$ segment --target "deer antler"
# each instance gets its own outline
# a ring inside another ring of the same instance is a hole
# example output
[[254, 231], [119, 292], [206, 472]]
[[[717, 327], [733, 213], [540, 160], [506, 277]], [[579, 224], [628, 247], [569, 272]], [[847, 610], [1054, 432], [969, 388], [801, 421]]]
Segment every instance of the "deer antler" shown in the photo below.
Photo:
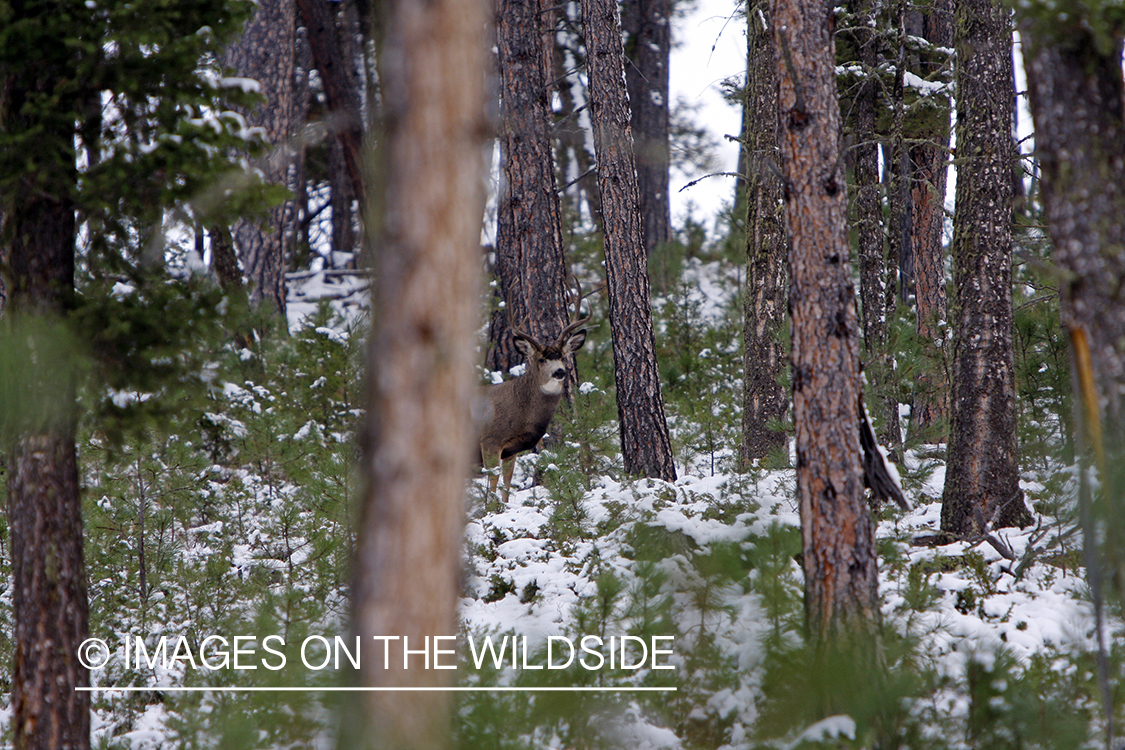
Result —
[[[561, 333], [559, 336], [560, 341], [564, 339], [576, 329], [589, 322], [592, 317], [592, 313], [584, 318], [581, 318], [581, 305], [586, 296], [582, 291], [580, 283], [576, 275], [572, 274], [571, 278], [574, 284], [575, 298], [574, 313], [572, 321]], [[606, 284], [604, 281], [601, 285], [589, 292], [595, 294], [605, 288]]]
[[529, 332], [526, 327], [530, 317], [530, 311], [524, 315], [522, 321], [518, 324], [512, 319], [511, 312], [511, 307], [506, 305], [504, 312], [505, 317], [513, 336], [519, 336], [533, 343], [536, 347], [540, 347], [539, 343]]

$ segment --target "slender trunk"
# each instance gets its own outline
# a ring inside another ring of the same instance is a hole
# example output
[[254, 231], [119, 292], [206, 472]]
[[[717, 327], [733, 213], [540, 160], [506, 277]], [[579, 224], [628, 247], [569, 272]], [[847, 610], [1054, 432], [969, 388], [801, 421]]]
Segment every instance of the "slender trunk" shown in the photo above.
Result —
[[627, 0], [622, 6], [622, 19], [628, 63], [625, 70], [635, 147], [638, 182], [646, 255], [651, 255], [655, 248], [670, 238], [671, 227], [669, 189], [669, 58], [671, 43], [670, 25], [672, 12], [672, 0]]
[[586, 40], [590, 106], [603, 212], [610, 321], [612, 334], [623, 461], [627, 473], [673, 481], [675, 473], [656, 360], [653, 322], [631, 130], [624, 79], [624, 53], [616, 0], [582, 0], [582, 10]]
[[585, 207], [590, 221], [602, 230], [601, 198], [598, 187], [595, 162], [587, 143], [587, 130], [582, 123], [586, 106], [586, 92], [574, 71], [584, 66], [578, 40], [572, 30], [574, 22], [570, 17], [571, 4], [555, 7], [563, 16], [563, 28], [569, 30], [556, 33], [551, 56], [552, 90], [558, 91], [559, 99], [555, 111], [556, 152], [560, 178], [572, 192], [574, 199], [573, 208], [577, 214]]
[[777, 173], [778, 144], [777, 81], [773, 45], [766, 17], [768, 6], [766, 0], [755, 0], [749, 11], [750, 32], [748, 38], [748, 80], [744, 119], [746, 179], [746, 228], [747, 284], [744, 330], [744, 381], [742, 439], [740, 458], [744, 466], [753, 460], [773, 456], [787, 464], [788, 459], [786, 434], [777, 427], [788, 409], [788, 400], [779, 380], [786, 360], [781, 340], [786, 312], [788, 238], [784, 216], [782, 183]]
[[[909, 160], [913, 168], [910, 184], [911, 242], [916, 310], [916, 328], [919, 338], [935, 348], [940, 358], [945, 349], [945, 324], [948, 320], [943, 243], [944, 213], [950, 130], [949, 110], [939, 97], [932, 97], [925, 114], [925, 124], [914, 136], [924, 141], [911, 146]], [[922, 374], [915, 388], [911, 426], [930, 442], [943, 442], [942, 430], [947, 412], [947, 390], [943, 368], [939, 366], [936, 372]], [[923, 36], [937, 47], [949, 47], [953, 44], [952, 0], [941, 0], [932, 4], [923, 19]], [[927, 77], [932, 71], [922, 68], [918, 73]]]
[[[904, 82], [906, 58], [905, 0], [898, 0], [892, 5], [897, 34], [896, 41], [896, 72], [892, 90], [892, 128], [889, 139], [884, 145], [885, 175], [888, 208], [887, 239], [887, 254], [885, 266], [884, 313], [886, 325], [893, 325], [898, 319], [897, 307], [906, 297], [910, 282], [909, 266], [911, 257], [908, 206], [909, 193], [907, 183], [909, 172], [909, 156], [905, 144], [905, 115]], [[889, 340], [882, 367], [887, 377], [882, 414], [883, 420], [878, 437], [881, 444], [887, 447], [896, 462], [902, 462], [902, 434], [899, 411], [899, 394], [895, 386], [893, 344]]]
[[[893, 374], [894, 360], [887, 343], [886, 277], [889, 270], [884, 251], [882, 187], [879, 183], [876, 123], [879, 80], [877, 76], [879, 36], [874, 27], [875, 21], [872, 2], [857, 2], [855, 10], [857, 20], [851, 30], [858, 48], [860, 62], [865, 77], [854, 101], [855, 133], [854, 162], [856, 229], [860, 272], [860, 291], [866, 375], [873, 393], [882, 397], [872, 399], [871, 411], [884, 437], [897, 429], [898, 400], [896, 396], [897, 386]], [[893, 446], [899, 441], [892, 440], [887, 443]]]

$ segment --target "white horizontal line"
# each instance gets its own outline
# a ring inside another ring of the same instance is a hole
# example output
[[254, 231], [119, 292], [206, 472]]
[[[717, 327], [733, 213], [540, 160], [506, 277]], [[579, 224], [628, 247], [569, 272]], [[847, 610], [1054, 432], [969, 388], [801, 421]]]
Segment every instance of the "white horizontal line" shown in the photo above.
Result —
[[456, 686], [434, 687], [320, 687], [258, 686], [243, 687], [231, 686], [139, 686], [99, 687], [76, 687], [74, 691], [87, 692], [291, 692], [674, 692], [679, 689], [675, 687], [600, 687], [584, 686], [562, 687], [516, 687], [510, 686], [488, 687]]

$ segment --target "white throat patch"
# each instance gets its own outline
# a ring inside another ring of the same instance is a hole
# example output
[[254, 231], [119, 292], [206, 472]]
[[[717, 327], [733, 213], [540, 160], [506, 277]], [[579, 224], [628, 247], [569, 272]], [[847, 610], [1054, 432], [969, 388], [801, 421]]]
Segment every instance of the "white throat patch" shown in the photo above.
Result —
[[563, 389], [563, 381], [552, 378], [540, 388], [542, 392], [547, 395], [556, 395], [561, 393]]

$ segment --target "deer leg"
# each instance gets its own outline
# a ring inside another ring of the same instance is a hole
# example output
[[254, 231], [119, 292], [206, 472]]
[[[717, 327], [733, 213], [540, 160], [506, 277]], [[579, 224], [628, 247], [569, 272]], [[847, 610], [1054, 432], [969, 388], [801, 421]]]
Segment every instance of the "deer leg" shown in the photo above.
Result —
[[503, 476], [504, 480], [503, 501], [505, 505], [508, 503], [514, 470], [515, 462], [515, 457], [514, 455], [503, 461]]
[[488, 474], [488, 496], [493, 496], [496, 490], [500, 474], [501, 457], [499, 452], [485, 451], [482, 446], [481, 456], [482, 458], [482, 467], [485, 473]]

